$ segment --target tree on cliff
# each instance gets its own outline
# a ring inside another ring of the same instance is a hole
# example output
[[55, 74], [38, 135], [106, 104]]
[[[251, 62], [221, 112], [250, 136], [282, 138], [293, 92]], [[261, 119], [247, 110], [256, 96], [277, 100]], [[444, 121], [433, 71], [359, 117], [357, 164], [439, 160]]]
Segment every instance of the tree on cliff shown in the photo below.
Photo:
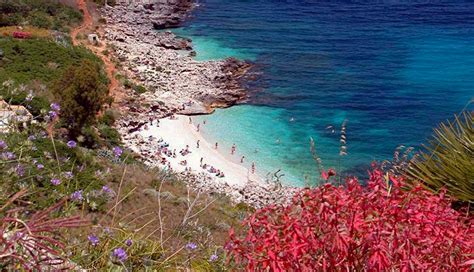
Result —
[[102, 82], [100, 72], [100, 65], [89, 60], [84, 60], [77, 66], [71, 66], [65, 71], [61, 79], [57, 81], [53, 88], [53, 92], [55, 96], [59, 101], [61, 105], [61, 116], [63, 121], [69, 130], [72, 136], [78, 136], [83, 127], [92, 124], [96, 119], [97, 113], [101, 110], [102, 106], [109, 99], [107, 86]]

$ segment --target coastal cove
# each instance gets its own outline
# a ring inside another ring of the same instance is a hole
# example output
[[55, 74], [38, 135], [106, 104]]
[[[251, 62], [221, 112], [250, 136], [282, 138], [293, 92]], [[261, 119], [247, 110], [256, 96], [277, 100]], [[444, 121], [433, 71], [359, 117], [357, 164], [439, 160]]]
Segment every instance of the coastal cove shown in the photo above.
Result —
[[[401, 145], [419, 148], [437, 124], [460, 112], [473, 97], [474, 81], [470, 75], [474, 72], [474, 20], [471, 6], [463, 3], [441, 3], [430, 5], [399, 3], [381, 3], [373, 5], [355, 4], [307, 3], [303, 6], [296, 2], [275, 5], [274, 1], [236, 1], [204, 0], [183, 27], [172, 31], [176, 34], [193, 39], [193, 47], [197, 52], [196, 60], [213, 60], [233, 57], [252, 60], [262, 74], [258, 81], [248, 83], [259, 92], [253, 92], [247, 104], [217, 111], [211, 115], [197, 117], [208, 122], [201, 132], [209, 142], [217, 141], [228, 150], [233, 143], [237, 144], [238, 152], [245, 155], [248, 161], [255, 161], [262, 175], [282, 169], [286, 183], [300, 186], [316, 179], [317, 171], [309, 150], [309, 137], [314, 138], [324, 167], [335, 167], [350, 174], [364, 175], [372, 160], [391, 159], [396, 148]], [[343, 121], [347, 119], [347, 136], [348, 156], [339, 157], [339, 131]]]
[[226, 108], [247, 100], [249, 94], [245, 88], [246, 77], [252, 77], [252, 64], [235, 58], [228, 58], [224, 60], [198, 61], [192, 58], [196, 55], [190, 39], [178, 36], [167, 30], [159, 31], [161, 26], [167, 27], [187, 18], [184, 14], [193, 8], [189, 1], [174, 1], [165, 5], [120, 3], [112, 7], [108, 6], [101, 9], [101, 14], [107, 22], [102, 35], [106, 38], [108, 46], [113, 47], [113, 56], [120, 64], [120, 77], [126, 77], [129, 85], [142, 86], [141, 93], [130, 87], [123, 89], [121, 98], [114, 101], [114, 107], [120, 111], [115, 127], [120, 135], [125, 147], [130, 148], [147, 167], [158, 168], [180, 176], [192, 189], [229, 196], [233, 203], [242, 203], [256, 207], [262, 207], [270, 204], [287, 203], [298, 188], [291, 186], [284, 186], [276, 176], [263, 176], [261, 171], [256, 171], [254, 164], [248, 165], [249, 160], [235, 159], [240, 153], [229, 156], [231, 150], [224, 146], [205, 141], [200, 134], [206, 123], [193, 116], [211, 113], [217, 108]]
[[0, 193], [1, 271], [440, 271], [474, 271], [474, 47], [474, 6], [464, 3], [400, 3], [396, 1], [369, 3], [340, 1], [214, 0], [0, 0]]

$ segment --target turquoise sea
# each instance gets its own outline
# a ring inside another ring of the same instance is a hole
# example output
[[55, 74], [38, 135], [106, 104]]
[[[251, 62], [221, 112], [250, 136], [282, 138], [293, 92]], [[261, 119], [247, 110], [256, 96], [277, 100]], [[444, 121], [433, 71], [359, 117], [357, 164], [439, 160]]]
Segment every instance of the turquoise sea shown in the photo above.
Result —
[[[266, 0], [251, 1], [239, 0], [201, 0], [192, 18], [184, 27], [174, 30], [178, 34], [192, 38], [199, 60], [223, 59], [230, 56], [253, 61], [260, 75], [256, 81], [247, 84], [252, 91], [249, 103], [218, 111], [214, 114], [198, 118], [207, 121], [202, 131], [210, 141], [218, 140], [221, 146], [229, 149], [233, 142], [237, 145], [239, 154], [245, 154], [248, 165], [255, 160], [259, 172], [263, 174], [281, 169], [287, 183], [298, 185], [314, 181], [317, 175], [316, 167], [309, 151], [309, 137], [315, 138], [316, 147], [325, 167], [333, 167], [350, 174], [364, 174], [372, 160], [390, 159], [396, 147], [400, 145], [419, 147], [431, 133], [434, 126], [461, 111], [474, 96], [474, 4], [466, 2], [422, 1], [288, 1]], [[339, 157], [339, 131], [343, 121], [347, 119], [347, 156]]]

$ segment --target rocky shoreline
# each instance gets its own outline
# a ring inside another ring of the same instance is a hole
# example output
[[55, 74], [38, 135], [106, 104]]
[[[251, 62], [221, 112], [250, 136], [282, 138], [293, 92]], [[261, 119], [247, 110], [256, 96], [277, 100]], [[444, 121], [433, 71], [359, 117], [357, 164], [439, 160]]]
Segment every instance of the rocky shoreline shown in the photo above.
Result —
[[247, 96], [246, 90], [241, 86], [240, 81], [252, 66], [250, 63], [232, 58], [216, 61], [196, 61], [192, 58], [196, 53], [192, 49], [192, 40], [177, 36], [169, 31], [158, 31], [164, 28], [180, 26], [194, 6], [191, 0], [158, 0], [154, 3], [140, 4], [141, 1], [133, 1], [133, 4], [127, 4], [123, 1], [112, 7], [102, 8], [102, 15], [106, 20], [105, 37], [108, 43], [114, 47], [115, 55], [124, 66], [126, 76], [140, 83], [150, 91], [140, 95], [140, 99], [152, 103], [156, 101], [161, 101], [174, 113], [190, 115], [211, 113], [215, 108], [228, 107], [245, 100]]
[[[232, 58], [219, 61], [197, 61], [192, 58], [196, 54], [192, 49], [192, 40], [177, 36], [169, 31], [158, 31], [164, 28], [177, 27], [187, 18], [194, 7], [194, 0], [164, 0], [148, 1], [132, 0], [132, 4], [125, 0], [119, 0], [116, 6], [103, 8], [101, 12], [107, 23], [104, 32], [104, 36], [108, 44], [113, 46], [113, 54], [119, 61], [125, 76], [146, 87], [147, 92], [138, 95], [129, 89], [126, 101], [120, 101], [120, 111], [126, 112], [118, 122], [117, 128], [127, 146], [137, 151], [148, 166], [158, 166], [157, 161], [149, 157], [150, 151], [154, 148], [150, 142], [142, 141], [131, 136], [134, 132], [141, 131], [156, 120], [175, 114], [194, 115], [211, 113], [216, 108], [225, 108], [246, 100], [248, 92], [241, 86], [241, 79], [246, 76], [252, 64]], [[243, 202], [258, 208], [271, 204], [282, 204], [287, 202], [297, 190], [296, 188], [283, 187], [279, 184], [269, 182], [262, 184], [255, 184], [249, 181], [242, 181], [242, 185], [232, 186], [204, 173], [183, 172], [179, 174], [191, 187], [208, 192], [228, 195], [236, 203]]]

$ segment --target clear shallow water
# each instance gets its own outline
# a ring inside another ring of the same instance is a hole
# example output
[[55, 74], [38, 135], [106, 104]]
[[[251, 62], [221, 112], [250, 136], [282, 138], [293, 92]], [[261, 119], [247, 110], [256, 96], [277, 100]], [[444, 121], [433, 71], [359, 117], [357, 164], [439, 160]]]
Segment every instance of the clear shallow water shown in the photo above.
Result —
[[[252, 96], [249, 104], [218, 111], [212, 115], [199, 118], [208, 120], [203, 132], [210, 139], [219, 139], [220, 145], [230, 149], [231, 143], [237, 143], [239, 152], [246, 156], [248, 162], [255, 161], [260, 172], [264, 173], [281, 169], [293, 184], [302, 185], [305, 179], [314, 180], [317, 169], [309, 151], [309, 137], [313, 137], [324, 165], [355, 173], [363, 171], [371, 161], [391, 158], [394, 150], [399, 145], [418, 146], [430, 135], [433, 127], [463, 109], [474, 95], [474, 5], [467, 3], [398, 3], [394, 1], [379, 1], [369, 4], [338, 2], [261, 0], [257, 1], [231, 0], [203, 0], [188, 25], [178, 30], [179, 34], [193, 38], [198, 60], [219, 59], [231, 56], [254, 61], [264, 75], [252, 86], [263, 90]], [[346, 118], [347, 124], [348, 155], [341, 159], [338, 155], [340, 125]], [[336, 133], [327, 128], [330, 124], [336, 128]]]

